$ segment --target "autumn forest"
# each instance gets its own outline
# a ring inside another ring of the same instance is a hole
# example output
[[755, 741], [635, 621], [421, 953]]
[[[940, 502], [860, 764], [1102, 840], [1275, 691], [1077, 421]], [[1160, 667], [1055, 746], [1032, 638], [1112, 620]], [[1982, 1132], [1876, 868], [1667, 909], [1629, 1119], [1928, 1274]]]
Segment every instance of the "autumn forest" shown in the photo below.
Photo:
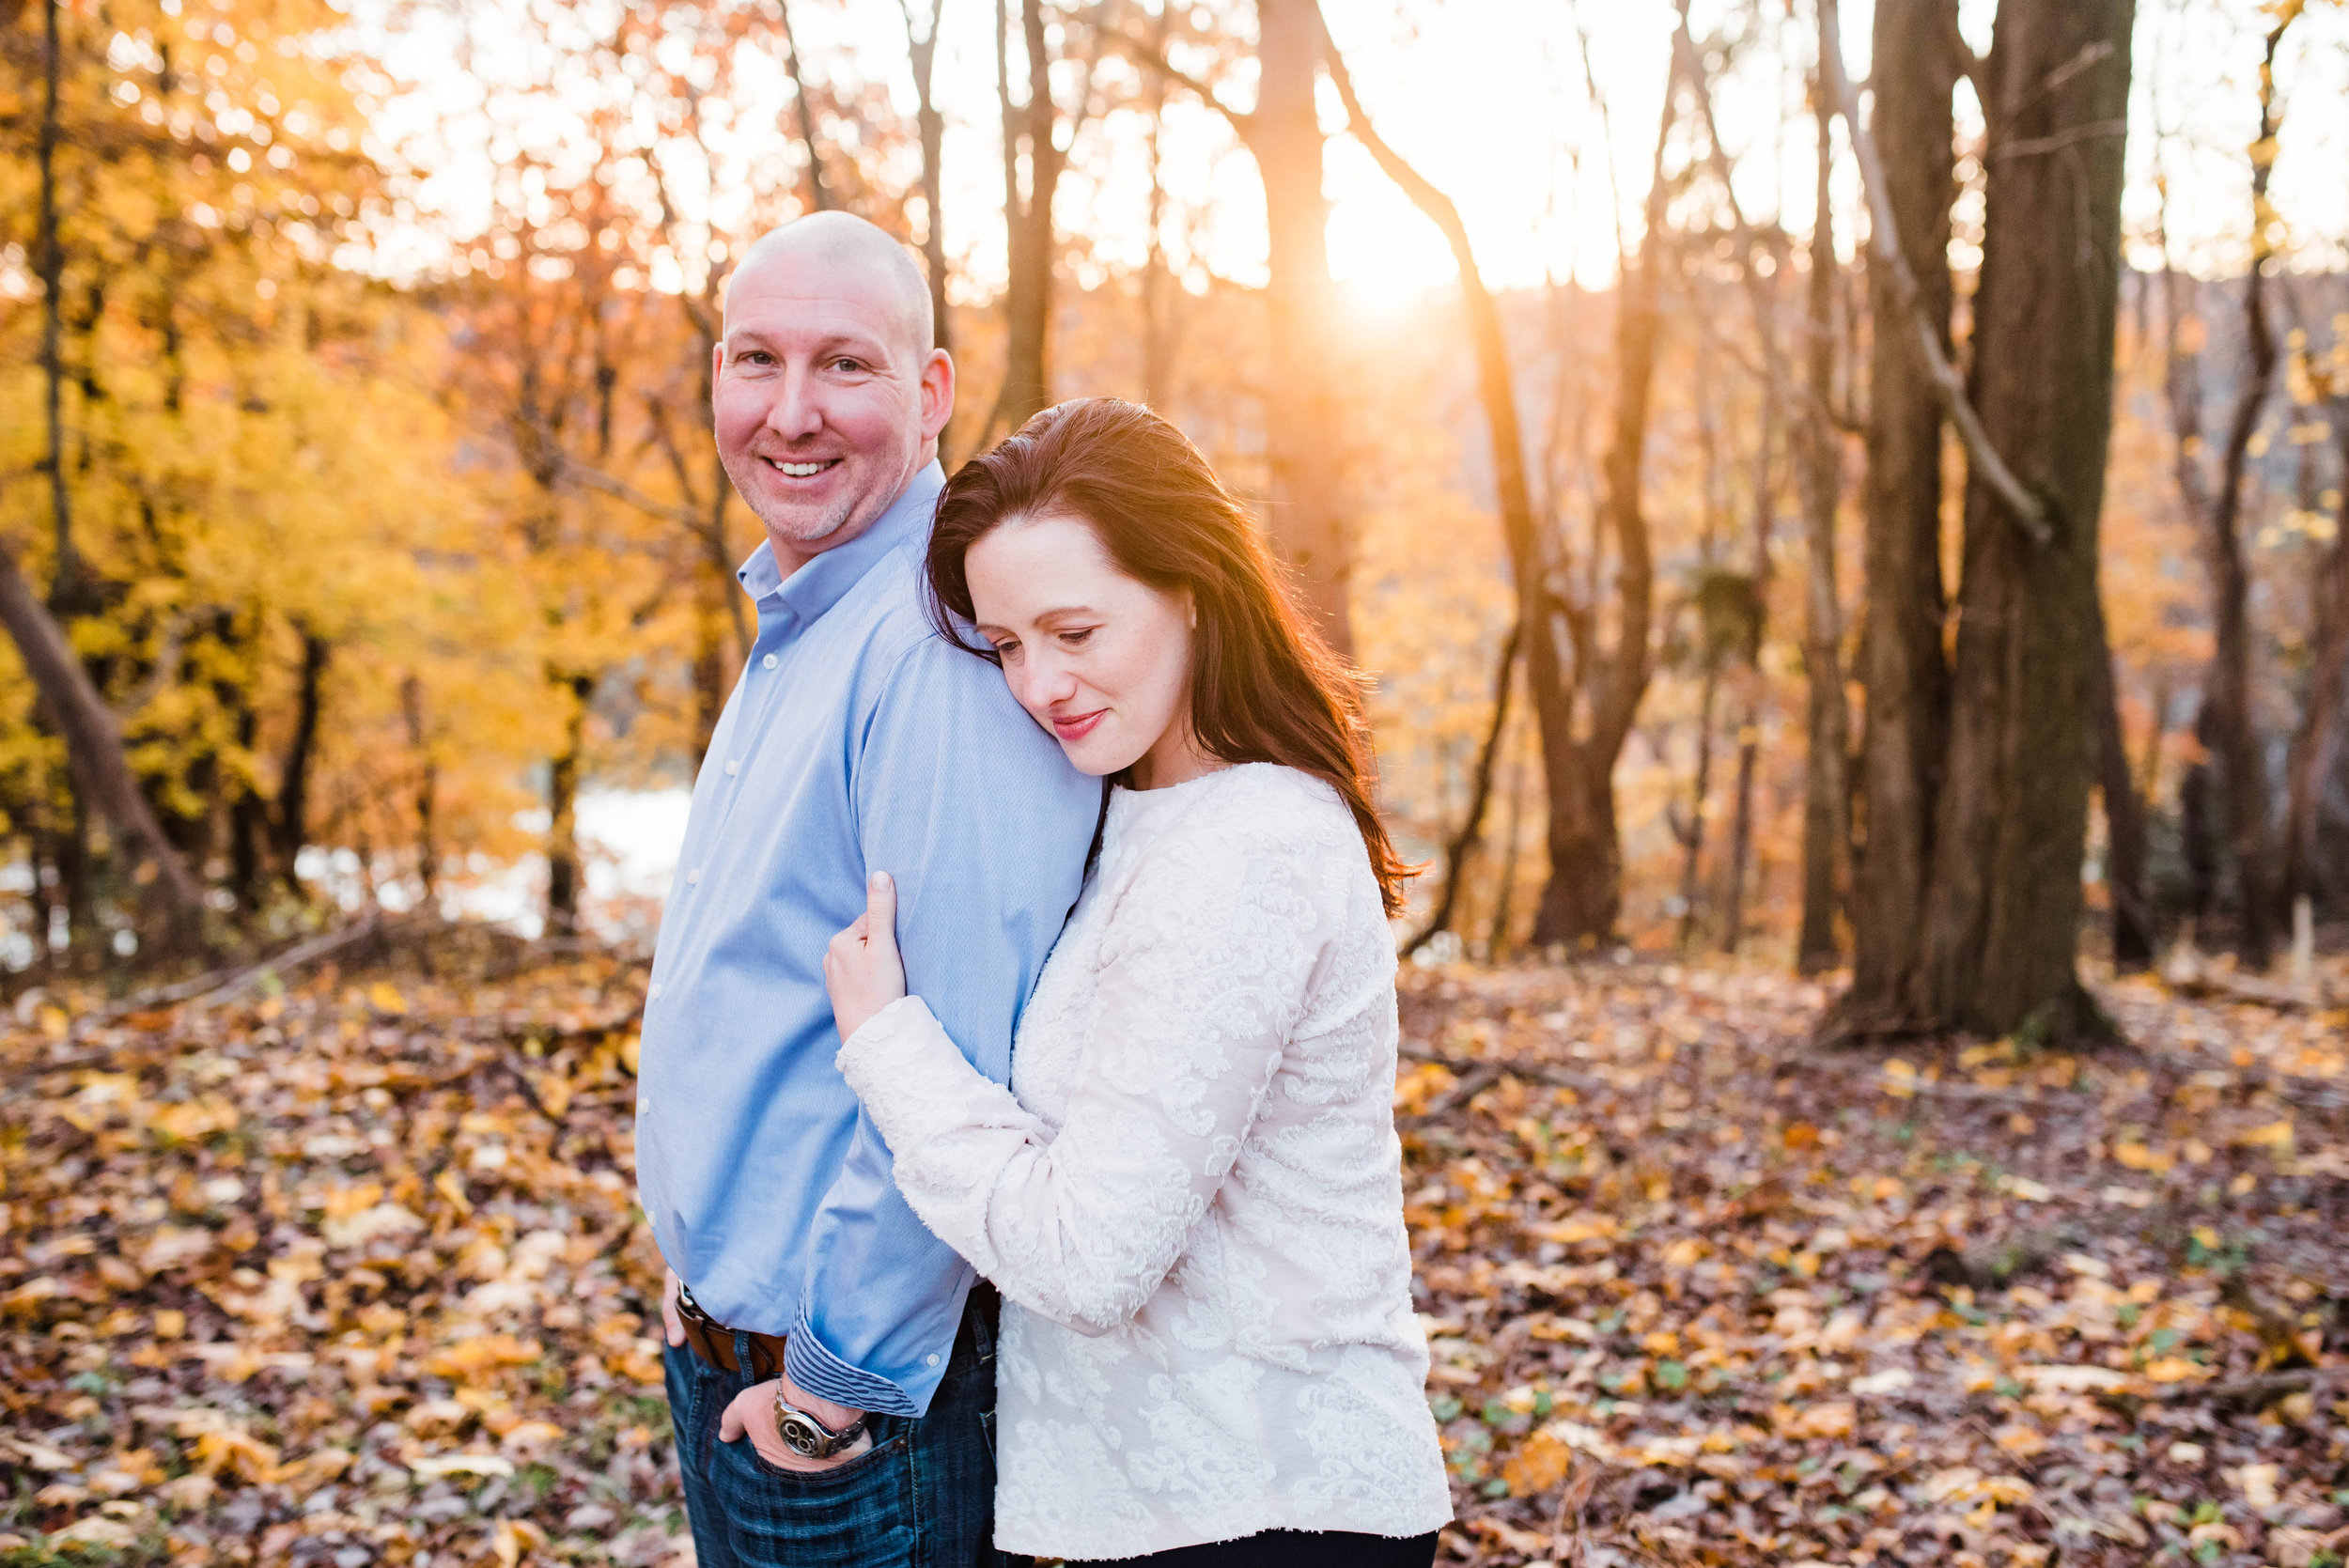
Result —
[[1247, 501], [1306, 611], [1363, 672], [1384, 815], [1421, 874], [1401, 917], [1405, 1188], [1457, 1520], [1440, 1560], [1498, 1564], [2343, 1562], [2349, 1537], [2349, 7], [2325, 0], [0, 0], [0, 1563], [690, 1562], [659, 1368], [658, 1256], [632, 1201], [631, 1091], [646, 966], [690, 784], [756, 629], [734, 570], [763, 536], [716, 457], [710, 380], [730, 263], [792, 216], [853, 211], [917, 252], [959, 381], [949, 470], [1065, 397], [1113, 394], [1164, 411]]

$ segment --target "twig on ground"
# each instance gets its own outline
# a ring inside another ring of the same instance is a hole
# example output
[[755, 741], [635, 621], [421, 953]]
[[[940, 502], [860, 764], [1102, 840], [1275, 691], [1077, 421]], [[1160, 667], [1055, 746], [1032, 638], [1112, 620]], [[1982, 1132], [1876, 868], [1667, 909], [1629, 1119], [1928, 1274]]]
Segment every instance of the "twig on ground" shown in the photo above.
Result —
[[195, 997], [194, 1005], [200, 1008], [218, 1005], [231, 999], [266, 974], [286, 972], [386, 930], [389, 924], [378, 913], [372, 912], [357, 924], [321, 935], [233, 973], [226, 981]]
[[2159, 1394], [2161, 1404], [2209, 1404], [2256, 1408], [2298, 1392], [2311, 1392], [2324, 1385], [2337, 1385], [2349, 1375], [2349, 1364], [2326, 1367], [2304, 1367], [2208, 1382], [2169, 1385]]
[[357, 924], [329, 931], [289, 946], [265, 959], [213, 970], [173, 984], [145, 990], [107, 1006], [80, 1015], [73, 1022], [80, 1027], [106, 1024], [133, 1014], [176, 1006], [194, 999], [197, 1006], [210, 1006], [226, 1000], [266, 972], [295, 968], [388, 926], [380, 913], [371, 913]]

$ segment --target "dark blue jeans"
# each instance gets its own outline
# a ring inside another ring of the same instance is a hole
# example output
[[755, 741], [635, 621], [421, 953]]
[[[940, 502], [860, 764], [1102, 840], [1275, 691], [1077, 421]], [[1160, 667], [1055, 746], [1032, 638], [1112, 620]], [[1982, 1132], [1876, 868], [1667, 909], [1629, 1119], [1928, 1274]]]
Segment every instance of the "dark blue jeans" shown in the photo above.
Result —
[[[666, 1381], [688, 1511], [700, 1568], [997, 1568], [1028, 1560], [1003, 1558], [992, 1548], [995, 1343], [993, 1314], [975, 1302], [967, 1311], [942, 1381], [925, 1418], [872, 1416], [873, 1448], [843, 1466], [815, 1474], [786, 1471], [759, 1456], [747, 1436], [727, 1444], [717, 1436], [723, 1408], [754, 1378], [714, 1367], [687, 1345], [665, 1347]], [[737, 1339], [737, 1364], [749, 1365], [748, 1343]]]

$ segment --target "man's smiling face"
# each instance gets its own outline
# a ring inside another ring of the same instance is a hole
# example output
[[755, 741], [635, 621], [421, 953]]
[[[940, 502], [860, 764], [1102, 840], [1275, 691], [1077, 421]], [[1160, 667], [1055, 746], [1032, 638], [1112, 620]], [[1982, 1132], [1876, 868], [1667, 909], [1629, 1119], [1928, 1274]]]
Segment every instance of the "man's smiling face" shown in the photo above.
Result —
[[[764, 524], [786, 576], [816, 554], [858, 536], [885, 511], [922, 465], [934, 458], [936, 438], [952, 408], [952, 362], [930, 347], [922, 330], [923, 299], [906, 300], [908, 266], [893, 266], [858, 235], [827, 234], [801, 241], [787, 229], [752, 252], [727, 295], [723, 338], [717, 347], [713, 397], [716, 436], [723, 462], [737, 489]], [[875, 229], [872, 239], [894, 244]]]

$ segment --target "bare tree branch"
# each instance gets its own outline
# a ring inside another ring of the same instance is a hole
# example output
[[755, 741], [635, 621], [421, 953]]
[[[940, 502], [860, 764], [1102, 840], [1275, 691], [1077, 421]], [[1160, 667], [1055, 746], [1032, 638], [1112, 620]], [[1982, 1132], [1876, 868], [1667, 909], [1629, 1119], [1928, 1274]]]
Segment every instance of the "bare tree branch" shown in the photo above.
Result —
[[1445, 873], [1441, 893], [1426, 923], [1402, 945], [1399, 955], [1408, 960], [1451, 925], [1460, 892], [1466, 861], [1482, 835], [1498, 757], [1506, 730], [1513, 675], [1525, 627], [1522, 619], [1513, 624], [1500, 654], [1496, 670], [1491, 719], [1478, 754], [1468, 808], [1455, 833], [1444, 847]]
[[657, 500], [617, 477], [560, 452], [558, 481], [612, 497], [645, 514], [689, 528], [698, 534], [705, 530], [706, 520], [692, 508]]
[[1255, 121], [1251, 114], [1233, 109], [1220, 99], [1207, 84], [1174, 66], [1157, 45], [1148, 39], [1138, 39], [1112, 25], [1103, 29], [1103, 38], [1109, 46], [1124, 54], [1138, 66], [1192, 92], [1206, 106], [1221, 115], [1244, 142], [1252, 140]]
[[1843, 116], [1859, 166], [1870, 216], [1870, 247], [1891, 281], [1908, 327], [1908, 335], [1967, 452], [1971, 467], [1995, 494], [2031, 542], [2045, 548], [2054, 542], [2054, 526], [2046, 501], [2025, 485], [1997, 452], [1922, 303], [1921, 288], [1902, 249], [1887, 186], [1887, 177], [1874, 135], [1862, 123], [1856, 91], [1845, 70], [1841, 45], [1840, 11], [1837, 0], [1818, 0], [1821, 73], [1834, 102]]

